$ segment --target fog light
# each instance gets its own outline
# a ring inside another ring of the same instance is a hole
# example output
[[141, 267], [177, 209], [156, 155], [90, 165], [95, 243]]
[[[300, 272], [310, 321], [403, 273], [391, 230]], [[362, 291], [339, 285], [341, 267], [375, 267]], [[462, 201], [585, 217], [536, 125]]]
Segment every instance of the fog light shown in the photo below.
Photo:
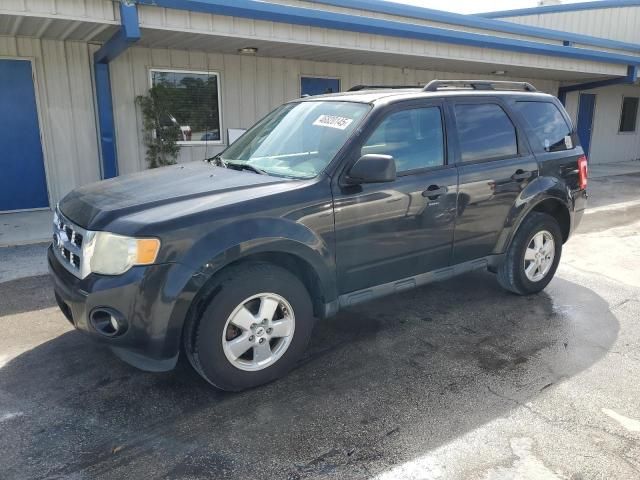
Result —
[[106, 308], [96, 308], [91, 313], [89, 318], [92, 326], [97, 332], [106, 337], [114, 337], [122, 335], [127, 331], [128, 327], [127, 323], [122, 314], [114, 309]]

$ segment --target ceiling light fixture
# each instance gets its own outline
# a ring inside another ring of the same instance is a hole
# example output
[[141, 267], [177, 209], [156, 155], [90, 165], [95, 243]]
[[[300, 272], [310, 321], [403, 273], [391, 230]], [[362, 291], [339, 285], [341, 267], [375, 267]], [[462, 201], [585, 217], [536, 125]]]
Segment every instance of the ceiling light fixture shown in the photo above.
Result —
[[248, 55], [254, 55], [258, 52], [258, 48], [254, 47], [245, 47], [238, 49], [238, 51], [239, 54]]
[[498, 70], [491, 72], [494, 75], [499, 75], [501, 76], [506, 74], [507, 72], [503, 70]]

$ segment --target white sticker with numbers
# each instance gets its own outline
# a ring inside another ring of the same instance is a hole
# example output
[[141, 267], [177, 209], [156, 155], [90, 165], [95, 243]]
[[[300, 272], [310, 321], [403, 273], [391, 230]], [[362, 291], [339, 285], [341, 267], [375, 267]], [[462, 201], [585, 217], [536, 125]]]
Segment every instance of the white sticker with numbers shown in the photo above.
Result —
[[339, 116], [327, 115], [322, 115], [317, 118], [312, 125], [333, 128], [337, 129], [344, 130], [353, 122], [353, 119], [348, 118]]
[[573, 145], [571, 136], [565, 136], [564, 139], [566, 149], [573, 149]]

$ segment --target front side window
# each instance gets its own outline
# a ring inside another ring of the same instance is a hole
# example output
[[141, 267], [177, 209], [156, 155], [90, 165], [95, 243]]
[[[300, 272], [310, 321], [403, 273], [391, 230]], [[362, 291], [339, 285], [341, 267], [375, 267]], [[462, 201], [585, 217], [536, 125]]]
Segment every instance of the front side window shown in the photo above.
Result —
[[546, 102], [523, 101], [521, 102], [516, 102], [516, 108], [522, 115], [529, 126], [533, 131], [539, 145], [533, 148], [537, 151], [544, 151], [548, 152], [561, 151], [574, 148], [571, 138], [571, 130], [557, 106], [552, 103]]
[[461, 161], [468, 162], [518, 156], [516, 131], [515, 127], [503, 109], [498, 104], [459, 104], [454, 107], [461, 153]]
[[257, 124], [219, 156], [224, 163], [258, 169], [272, 175], [296, 178], [311, 178], [316, 176], [326, 168], [371, 108], [368, 104], [349, 102], [327, 101], [307, 101], [286, 104], [275, 110]]
[[219, 74], [212, 72], [197, 72], [158, 70], [150, 70], [151, 85], [155, 90], [162, 109], [160, 124], [164, 127], [175, 127], [179, 143], [208, 142], [221, 142], [221, 129], [219, 95], [220, 87]]
[[621, 115], [620, 121], [619, 132], [635, 132], [636, 128], [636, 122], [638, 109], [639, 99], [638, 97], [624, 97], [623, 99]]
[[400, 111], [390, 114], [385, 118], [371, 135], [362, 147], [361, 154], [382, 154], [394, 156], [397, 173], [420, 169], [440, 166], [444, 165], [444, 138], [441, 112], [439, 107], [428, 107]]

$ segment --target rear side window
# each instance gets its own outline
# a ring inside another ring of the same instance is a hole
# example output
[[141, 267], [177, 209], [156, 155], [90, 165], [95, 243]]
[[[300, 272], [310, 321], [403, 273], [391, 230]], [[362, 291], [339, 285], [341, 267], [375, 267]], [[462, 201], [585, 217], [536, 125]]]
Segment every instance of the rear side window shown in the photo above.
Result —
[[534, 145], [534, 151], [539, 152], [543, 151], [548, 152], [560, 151], [574, 148], [573, 147], [570, 128], [557, 106], [554, 103], [544, 102], [524, 101], [526, 102], [516, 102], [516, 108], [524, 118], [526, 122], [533, 132], [537, 140], [538, 145]]
[[494, 159], [518, 155], [516, 130], [510, 119], [502, 108], [496, 104], [457, 104], [455, 108], [456, 121], [461, 151], [461, 158], [463, 162]]
[[384, 119], [374, 131], [362, 147], [361, 154], [383, 154], [393, 156], [396, 164], [396, 169], [398, 173], [414, 170], [442, 166], [444, 162], [444, 139], [440, 107], [426, 107], [399, 111], [391, 114]]

